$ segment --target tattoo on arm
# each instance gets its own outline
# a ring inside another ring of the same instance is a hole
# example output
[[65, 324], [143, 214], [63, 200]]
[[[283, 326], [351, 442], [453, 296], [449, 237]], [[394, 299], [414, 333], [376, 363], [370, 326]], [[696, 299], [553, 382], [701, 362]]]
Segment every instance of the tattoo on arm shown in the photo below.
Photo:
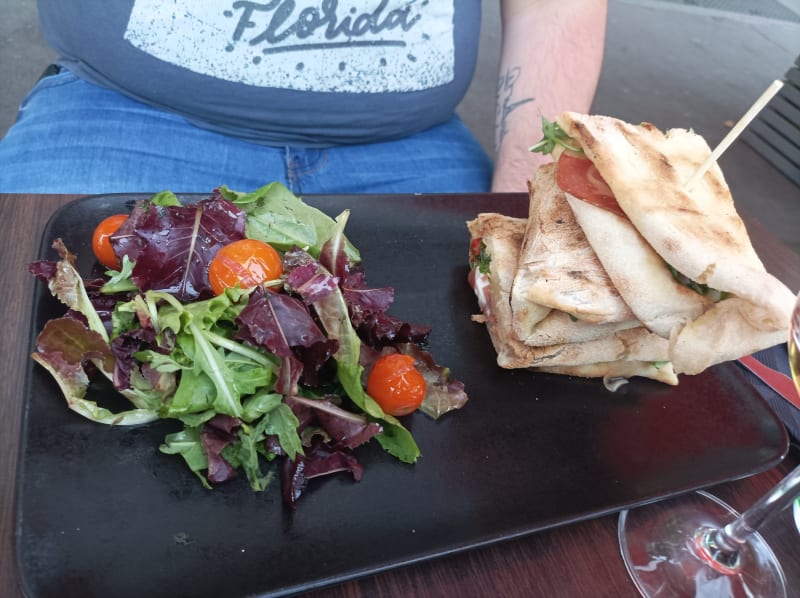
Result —
[[508, 131], [507, 122], [510, 113], [520, 106], [533, 101], [535, 98], [531, 97], [518, 100], [512, 102], [512, 96], [514, 91], [514, 87], [520, 75], [521, 70], [520, 67], [511, 67], [501, 74], [498, 84], [497, 93], [496, 124], [495, 149], [497, 151], [500, 147]]

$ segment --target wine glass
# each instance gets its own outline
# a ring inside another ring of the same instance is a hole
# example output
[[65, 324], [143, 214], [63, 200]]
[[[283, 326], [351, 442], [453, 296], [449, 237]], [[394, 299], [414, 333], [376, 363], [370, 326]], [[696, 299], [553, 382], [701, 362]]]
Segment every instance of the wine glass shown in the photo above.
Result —
[[[625, 511], [620, 514], [618, 532], [622, 556], [631, 577], [642, 595], [647, 597], [668, 596], [736, 596], [780, 598], [787, 596], [786, 580], [780, 564], [768, 544], [757, 531], [769, 517], [795, 502], [800, 492], [800, 466], [740, 515], [721, 500], [703, 491]], [[792, 314], [789, 338], [789, 357], [793, 380], [800, 391], [800, 294]]]
[[794, 521], [799, 533], [800, 531], [800, 498], [794, 500], [793, 510]]

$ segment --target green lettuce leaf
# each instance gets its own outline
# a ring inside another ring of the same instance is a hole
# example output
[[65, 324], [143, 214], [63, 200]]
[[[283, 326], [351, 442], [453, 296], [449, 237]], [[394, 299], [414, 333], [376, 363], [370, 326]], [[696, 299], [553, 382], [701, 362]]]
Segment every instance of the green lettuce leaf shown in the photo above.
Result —
[[167, 435], [164, 442], [159, 448], [162, 453], [173, 455], [181, 455], [189, 468], [200, 480], [205, 488], [210, 489], [212, 488], [207, 479], [202, 472], [208, 468], [208, 461], [200, 439], [200, 432], [198, 428], [191, 428], [187, 427], [182, 431]]
[[[333, 219], [319, 210], [305, 203], [281, 183], [274, 182], [249, 193], [243, 193], [231, 190], [224, 186], [219, 189], [221, 195], [245, 211], [247, 217], [246, 236], [266, 242], [283, 251], [288, 251], [293, 245], [302, 248], [315, 257], [319, 257], [323, 243], [331, 236], [335, 223]], [[347, 256], [354, 262], [360, 261], [360, 254], [354, 246], [347, 241]]]
[[57, 262], [57, 272], [47, 283], [52, 294], [68, 307], [82, 314], [86, 317], [90, 330], [97, 332], [107, 343], [108, 334], [100, 317], [88, 296], [82, 278], [74, 266], [75, 258], [64, 245], [61, 239], [56, 239], [53, 244], [54, 249], [59, 253], [61, 260]]
[[[361, 342], [350, 321], [346, 300], [337, 286], [332, 292], [320, 298], [313, 303], [319, 318], [329, 337], [337, 340], [340, 346], [334, 355], [337, 365], [337, 378], [351, 400], [367, 415], [382, 424], [383, 432], [375, 437], [386, 451], [404, 462], [414, 463], [420, 455], [419, 448], [409, 431], [394, 417], [385, 413], [374, 399], [367, 394], [362, 385], [363, 366], [359, 362]], [[347, 211], [336, 220], [336, 225], [328, 242], [334, 244], [340, 242], [347, 219]]]

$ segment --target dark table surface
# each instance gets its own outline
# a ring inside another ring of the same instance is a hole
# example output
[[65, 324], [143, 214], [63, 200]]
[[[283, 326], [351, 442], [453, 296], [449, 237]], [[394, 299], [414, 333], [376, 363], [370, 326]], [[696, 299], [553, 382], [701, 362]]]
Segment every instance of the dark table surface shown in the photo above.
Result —
[[[311, 596], [485, 596], [489, 595], [508, 596], [637, 596], [620, 558], [616, 533], [617, 515], [609, 515], [485, 547], [400, 568], [313, 592]], [[0, 195], [0, 221], [2, 225], [0, 260], [5, 278], [2, 293], [5, 326], [0, 338], [0, 378], [3, 382], [0, 403], [0, 597], [21, 596], [14, 546], [14, 507], [16, 467], [20, 440], [20, 428], [30, 309], [34, 282], [26, 270], [27, 263], [36, 258], [42, 231], [50, 215], [77, 196]], [[800, 288], [800, 257], [784, 245], [755, 219], [743, 214], [754, 245], [768, 269], [796, 292]], [[800, 452], [793, 447], [782, 464], [766, 472], [711, 488], [712, 492], [739, 510], [746, 508], [800, 462]], [[763, 532], [782, 561], [790, 578], [800, 580], [800, 536], [791, 521], [791, 514], [787, 510], [773, 519]]]

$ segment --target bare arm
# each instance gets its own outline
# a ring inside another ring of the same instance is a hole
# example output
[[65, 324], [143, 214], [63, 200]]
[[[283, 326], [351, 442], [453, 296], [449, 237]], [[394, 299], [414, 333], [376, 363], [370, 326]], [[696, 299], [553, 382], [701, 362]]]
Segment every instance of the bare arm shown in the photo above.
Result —
[[605, 39], [607, 0], [501, 0], [503, 38], [497, 94], [497, 111], [495, 145], [496, 166], [492, 186], [492, 191], [524, 191], [536, 167], [551, 158], [528, 152], [528, 148], [541, 139], [541, 117], [552, 119], [565, 110], [588, 112], [596, 89], [601, 67]]

